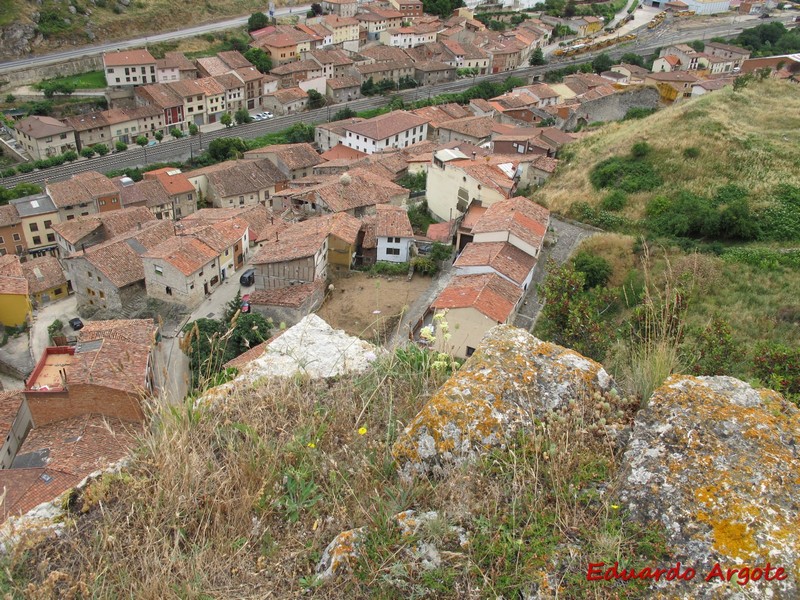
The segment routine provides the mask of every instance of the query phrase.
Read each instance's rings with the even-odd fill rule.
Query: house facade
[[[71,126],[51,117],[41,116],[30,116],[21,120],[14,125],[14,134],[17,141],[30,156],[34,160],[39,160],[58,155],[77,148],[74,128]]]
[[[345,133],[342,143],[346,146],[370,154],[384,150],[405,148],[413,144],[423,141],[427,138],[428,120],[404,111],[395,111],[358,123],[343,124],[342,128]]]
[[[156,59],[146,50],[125,50],[116,52],[104,53],[103,58],[104,71],[108,87],[127,87],[157,83],[158,77],[156,70]]]

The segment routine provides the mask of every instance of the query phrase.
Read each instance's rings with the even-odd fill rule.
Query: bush
[[[64,160],[70,162],[77,160],[78,156],[77,152],[73,150],[69,150],[63,154]]]
[[[128,149],[128,145],[121,141],[117,141],[115,144],[115,148],[117,152],[122,152]]]
[[[357,113],[349,107],[345,107],[335,113],[333,117],[333,121],[337,121],[356,117]]]
[[[622,190],[614,190],[606,195],[601,202],[600,207],[602,210],[611,211],[618,211],[623,209],[627,204],[627,196]]]
[[[800,187],[787,184],[782,184],[773,189],[771,196],[772,204],[760,213],[761,238],[765,240],[784,241],[795,241],[800,240]]]
[[[81,149],[80,154],[83,157],[87,158],[91,158],[95,153],[94,149],[90,146],[86,146]]]
[[[633,158],[641,160],[649,155],[652,149],[650,145],[647,142],[641,141],[633,144],[631,151],[631,155]]]
[[[595,255],[585,251],[581,251],[574,256],[573,263],[576,271],[583,274],[585,279],[584,288],[586,290],[596,287],[606,285],[612,273],[612,268],[609,262],[600,256]]]
[[[170,135],[175,138],[178,139],[183,137],[183,132],[179,129],[177,127],[173,127],[175,128],[170,129]]]
[[[100,156],[104,156],[109,153],[109,148],[104,144],[96,144],[92,146],[93,150]]]
[[[718,212],[707,198],[685,191],[681,191],[672,199],[662,196],[658,196],[649,201],[646,208],[646,214],[649,226],[655,231],[664,235],[683,237],[716,237],[719,233],[720,225]]]
[[[37,169],[45,169],[51,166],[48,160],[49,159],[41,159],[34,161],[33,166]]]
[[[50,340],[53,341],[55,337],[62,334],[64,325],[63,322],[58,319],[56,319],[49,325],[47,329]]]
[[[429,256],[432,260],[438,263],[445,261],[449,261],[451,259],[453,252],[453,246],[449,244],[443,244],[439,242],[433,242]]]
[[[396,276],[407,275],[409,268],[409,263],[397,263],[380,261],[371,267],[369,273],[376,275],[383,275]]]
[[[697,334],[692,349],[692,355],[695,361],[691,369],[692,375],[703,376],[733,375],[733,366],[739,359],[739,348],[733,339],[732,332],[730,325],[726,320],[720,317],[715,317],[709,325]]]
[[[602,229],[621,231],[625,231],[631,227],[631,222],[624,217],[604,210],[594,208],[586,202],[577,202],[570,207],[569,212],[569,216],[575,219]]]
[[[35,168],[33,164],[29,163],[20,163],[16,168],[19,173],[28,173],[32,172]]]
[[[418,256],[412,259],[411,263],[415,270],[420,273],[426,275],[434,275],[439,271],[437,263],[431,257]]]
[[[11,177],[15,175],[17,173],[17,169],[13,167],[9,167],[11,168],[4,169],[0,174],[3,178]]]
[[[658,110],[656,108],[652,108],[632,107],[626,113],[623,120],[642,119],[653,114]]]
[[[618,189],[631,193],[642,191],[651,191],[661,186],[663,182],[661,178],[655,171],[649,161],[620,157],[612,157],[597,164],[590,173],[590,181],[597,190],[607,188]]]
[[[683,154],[684,158],[689,159],[689,160],[698,158],[702,152],[698,148],[694,147],[689,147],[683,150]]]
[[[761,344],[756,349],[753,359],[753,369],[755,373],[764,384],[782,393],[795,395],[800,394],[800,346],[791,346],[779,344]]]

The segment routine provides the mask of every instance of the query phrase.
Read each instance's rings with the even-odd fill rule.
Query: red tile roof
[[[288,286],[281,288],[265,290],[256,290],[250,294],[250,303],[254,305],[277,306],[292,308],[299,308],[312,295],[326,285],[324,280],[319,279],[313,282]]]
[[[252,264],[265,264],[283,262],[314,255],[321,247],[329,235],[333,235],[352,245],[356,243],[361,224],[359,220],[344,213],[316,217],[290,225],[287,229],[280,233],[276,239],[268,240],[252,260]]]
[[[155,339],[158,328],[153,319],[120,319],[116,320],[90,321],[85,322],[84,326],[78,333],[78,342],[84,342],[106,338],[138,344],[149,349],[155,343]]]
[[[122,51],[105,53],[103,59],[105,66],[109,67],[142,65],[155,64],[157,60],[146,50],[126,50]]]
[[[434,241],[445,243],[449,243],[452,241],[453,221],[436,223],[429,225],[426,235],[426,237]]]
[[[428,120],[417,115],[403,111],[393,111],[393,112],[378,116],[360,123],[350,124],[343,125],[345,130],[364,136],[373,140],[382,140],[410,129],[427,124]]]
[[[411,238],[414,234],[405,208],[391,205],[376,205],[376,235],[379,237],[392,237]]]
[[[30,294],[34,294],[43,292],[59,286],[66,286],[66,278],[62,269],[59,261],[56,257],[47,255],[40,257],[29,259],[24,263],[22,263],[22,268],[28,281]]]
[[[16,418],[24,397],[21,390],[11,390],[7,391],[0,391],[0,435],[2,440],[6,440]]]
[[[173,266],[187,277],[198,271],[218,257],[219,253],[205,243],[193,236],[180,235],[169,239],[153,248],[141,256],[148,258],[161,260]]]
[[[341,159],[359,159],[368,156],[367,154],[339,143],[337,145],[320,155],[325,161],[331,161]]]
[[[473,308],[498,323],[504,323],[508,319],[524,292],[520,287],[495,274],[480,274],[476,275],[460,275],[453,278],[430,306],[435,309],[446,309]]]
[[[144,180],[156,178],[164,188],[169,196],[173,196],[188,193],[192,193],[195,191],[187,176],[178,169],[169,167],[164,168],[144,173]]]
[[[518,248],[506,242],[486,242],[480,243],[470,242],[464,248],[454,263],[454,267],[478,267],[487,266],[521,286],[536,263],[536,259]]]
[[[546,234],[549,218],[549,210],[524,197],[520,196],[499,201],[489,206],[485,213],[480,217],[472,228],[472,234],[495,232],[509,232],[534,247],[540,247]]]
[[[27,296],[29,292],[29,286],[28,281],[25,276],[18,256],[10,254],[0,256],[0,295],[20,295]]]

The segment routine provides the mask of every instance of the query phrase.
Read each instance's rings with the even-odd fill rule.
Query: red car
[[[244,313],[249,313],[250,311],[250,304],[249,300],[250,296],[251,295],[247,294],[243,296],[242,295],[241,308],[241,312]]]

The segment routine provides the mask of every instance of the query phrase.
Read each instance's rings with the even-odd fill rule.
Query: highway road
[[[0,73],[22,69],[54,64],[72,59],[93,56],[98,56],[106,52],[143,46],[154,43],[192,37],[206,33],[230,29],[245,25],[250,15],[246,15],[232,19],[200,25],[180,30],[161,33],[149,36],[83,47],[10,61],[0,64]],[[310,5],[276,8],[275,13],[276,17],[292,14],[304,14],[310,9]]]
[[[377,96],[329,106],[319,109],[209,132],[198,136],[166,141],[149,148],[132,147],[123,152],[85,159],[47,169],[0,179],[0,185],[10,187],[22,182],[42,184],[46,181],[64,180],[76,173],[92,170],[103,173],[127,167],[138,167],[153,163],[188,159],[193,154],[197,155],[213,139],[236,136],[246,139],[256,138],[267,133],[279,131],[299,122],[311,124],[327,122],[336,111],[347,106],[356,111],[362,111],[383,106],[390,100],[386,97]],[[585,62],[593,58],[594,54],[584,54],[577,57],[552,62],[546,66],[518,68],[514,71],[492,74],[398,92],[404,101],[412,101],[444,93],[461,91],[482,81],[500,82],[511,76],[530,78],[544,75],[548,70]],[[633,43],[605,50],[614,59],[627,52],[647,54],[653,50],[674,43],[686,42],[698,39],[699,31],[677,32],[657,29],[653,31],[646,31]],[[702,32],[705,39],[717,36],[733,36],[752,23],[738,23],[709,28]]]

